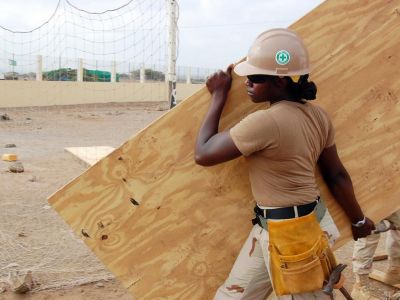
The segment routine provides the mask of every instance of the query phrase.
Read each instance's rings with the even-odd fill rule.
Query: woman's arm
[[[232,65],[228,67],[227,72],[220,71],[214,74],[208,79],[206,84],[208,89],[212,96],[211,103],[205,118],[198,134],[195,150],[195,160],[197,164],[205,166],[210,166],[231,160],[242,155],[235,145],[228,131],[218,133],[218,127],[222,111],[227,99],[227,95],[230,89],[232,80],[231,73],[233,67]]]
[[[318,163],[323,177],[331,192],[335,199],[344,211],[350,220],[350,222],[354,224],[364,219],[364,215],[356,199],[351,179],[347,171],[343,165],[337,153],[336,145],[324,149],[319,158]],[[369,219],[367,217],[364,226],[358,227],[352,226],[353,237],[356,241],[359,238],[364,237],[371,234],[371,230],[375,229],[373,222]]]

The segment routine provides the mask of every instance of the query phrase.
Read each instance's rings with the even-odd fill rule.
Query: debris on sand
[[[6,114],[2,114],[1,116],[0,114],[0,120],[3,121],[7,121],[12,119]]]
[[[5,148],[14,148],[17,146],[14,144],[7,144],[6,143]]]
[[[0,294],[4,293],[9,289],[9,285],[5,282],[0,281]]]
[[[7,154],[3,154],[1,158],[4,161],[17,161],[17,155],[13,153],[5,153]]]
[[[36,176],[34,175],[33,174],[29,180],[31,182],[37,182],[38,180]]]
[[[20,162],[16,162],[12,164],[9,167],[9,171],[15,173],[20,173],[24,172],[24,168],[22,163]]]
[[[167,105],[160,105],[156,106],[155,110],[158,111],[163,111],[168,110],[168,109]]]
[[[33,284],[32,272],[28,271],[25,276],[21,276],[17,274],[11,276],[11,283],[12,289],[15,293],[20,294],[24,294],[33,289]]]

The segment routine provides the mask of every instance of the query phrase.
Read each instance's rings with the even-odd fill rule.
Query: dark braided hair
[[[305,75],[301,75],[297,83],[292,80],[292,78],[288,76],[286,77],[289,81],[289,89],[295,98],[299,101],[303,99],[309,100],[313,100],[316,99],[317,88],[314,82],[310,81],[308,81],[309,75],[307,74]]]

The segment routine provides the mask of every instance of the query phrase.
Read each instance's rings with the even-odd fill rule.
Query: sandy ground
[[[9,162],[0,161],[0,240],[11,237],[14,241],[10,250],[2,252],[0,244],[0,299],[78,299],[98,300],[105,299],[132,299],[119,282],[112,277],[89,251],[72,235],[68,233],[68,227],[47,205],[46,198],[66,183],[83,172],[86,167],[70,154],[64,151],[64,147],[81,146],[118,146],[138,131],[163,114],[160,104],[136,103],[138,104],[116,104],[39,108],[0,109],[0,115],[7,114],[11,120],[0,121],[0,154],[15,152],[24,166],[26,172],[16,174],[8,171]],[[57,232],[64,232],[63,242],[72,244],[63,248],[65,252],[57,250],[59,257],[65,258],[72,248],[79,260],[65,262],[71,270],[75,270],[71,265],[83,268],[82,257],[93,265],[95,273],[100,275],[88,280],[88,284],[71,284],[71,281],[58,288],[46,288],[46,278],[51,279],[53,272],[47,277],[43,275],[51,267],[46,267],[42,273],[39,266],[33,270],[33,277],[37,285],[35,291],[20,296],[12,292],[1,276],[1,271],[13,264],[23,265],[29,262],[33,265],[40,266],[35,257],[35,250],[45,252],[44,248],[31,246],[42,240],[46,241],[54,235],[54,239],[61,239]],[[352,241],[336,252],[338,260],[351,266]],[[372,284],[374,295],[384,300],[385,291],[391,293],[394,289],[373,280]],[[347,280],[345,286],[350,292],[354,279],[349,266],[345,271]],[[19,252],[31,247],[27,261]],[[377,269],[384,270],[386,261],[375,263]],[[15,144],[17,148],[5,148],[5,144]],[[26,270],[30,267],[24,265],[22,269]],[[38,253],[43,257],[47,253]],[[383,244],[378,251],[383,251]],[[2,293],[2,286],[6,289]]]

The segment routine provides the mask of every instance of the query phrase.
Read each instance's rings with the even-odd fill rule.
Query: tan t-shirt
[[[249,115],[240,122],[230,129],[230,134],[236,146],[246,158],[249,166],[249,174],[253,195],[258,205],[274,207],[283,207],[308,203],[316,199],[319,193],[314,174],[316,164],[322,150],[334,144],[334,130],[331,122],[326,112],[320,107],[307,102],[303,104],[289,101],[281,101],[272,105],[269,109],[257,111]]]

